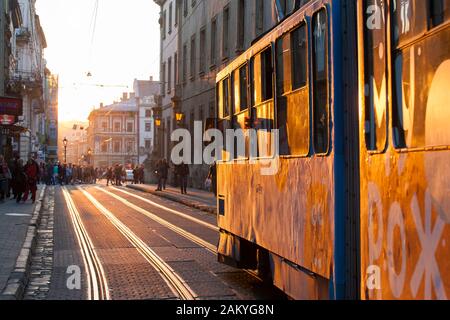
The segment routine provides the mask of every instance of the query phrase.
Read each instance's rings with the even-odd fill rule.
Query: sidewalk
[[[169,187],[164,191],[160,192],[154,191],[157,189],[157,185],[127,185],[127,187],[136,190],[141,191],[165,198],[175,202],[181,203],[187,206],[203,211],[208,212],[212,214],[217,214],[217,201],[213,193],[195,189],[188,189],[188,194],[183,196],[178,188]]]
[[[25,204],[16,204],[15,200],[6,200],[5,203],[0,204],[0,300],[5,299],[18,299],[22,293],[28,274],[29,264],[35,239],[36,228],[42,203],[43,196],[45,191],[41,185],[37,192],[37,202],[33,205],[30,200]]]

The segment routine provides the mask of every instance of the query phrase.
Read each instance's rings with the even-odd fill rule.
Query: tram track
[[[205,249],[213,255],[218,256],[217,247],[210,243],[179,227],[174,225],[151,212],[140,207],[117,195],[100,187],[94,187],[98,190],[110,196],[124,204],[126,206],[140,213],[158,223],[164,226],[188,240],[189,240]],[[204,221],[182,213],[176,210],[172,209],[140,196],[131,193],[116,187],[112,187],[112,189],[137,199],[184,218],[212,230],[219,232],[219,228],[218,227]],[[263,280],[255,270],[243,269],[243,271],[256,279],[263,282]]]
[[[134,233],[110,211],[103,206],[97,199],[81,187],[77,187],[78,190],[101,212],[118,231],[129,241],[146,260],[155,270],[157,270],[166,283],[170,288],[174,294],[182,300],[195,300],[198,295],[192,290],[183,278],[176,273],[169,265],[150,248],[149,248],[145,242]]]
[[[63,187],[62,190],[73,226],[80,248],[87,275],[87,282],[88,300],[111,300],[107,279],[101,262],[94,249],[93,243],[82,221],[80,213],[76,207],[70,194],[66,187]]]

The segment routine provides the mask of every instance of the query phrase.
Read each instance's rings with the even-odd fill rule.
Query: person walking
[[[211,182],[211,189],[217,199],[217,163],[215,162],[211,164],[208,175],[207,180],[209,179]]]
[[[3,203],[9,192],[9,181],[12,177],[10,171],[6,162],[4,158],[1,154],[0,157],[0,202],[2,202]]]
[[[31,193],[31,199],[34,204],[36,200],[36,198],[37,186],[39,178],[39,165],[31,158],[30,158],[24,168],[24,172],[27,178],[25,192],[22,201],[25,202],[27,201],[30,193]]]
[[[186,194],[187,196],[187,192],[188,178],[190,173],[189,168],[189,166],[183,162],[179,165],[178,170],[178,175],[180,179],[181,191],[182,194]]]
[[[170,168],[168,163],[166,159],[163,159],[161,163],[161,168],[160,166],[161,174],[161,182],[160,191],[165,190],[166,190],[166,185],[168,177],[169,169]]]
[[[68,164],[70,165],[66,168],[66,185],[72,184],[73,174],[73,169],[72,164]]]
[[[113,184],[113,171],[112,167],[110,167],[107,169],[106,176],[107,182],[107,186],[109,186],[110,182],[112,186]]]
[[[56,162],[54,166],[53,165],[52,181],[52,185],[56,185],[58,180],[57,180],[59,177],[59,166]]]
[[[14,177],[15,182],[16,202],[19,203],[22,201],[22,197],[27,188],[27,177],[24,170],[23,160],[19,159],[15,168]]]

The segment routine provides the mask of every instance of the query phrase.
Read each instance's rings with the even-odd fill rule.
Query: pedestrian
[[[139,184],[144,184],[145,182],[145,170],[144,165],[141,165],[141,166],[138,171],[138,174]]]
[[[183,162],[179,165],[178,170],[178,175],[180,179],[181,191],[182,194],[187,194],[187,192],[188,178],[190,173],[189,168],[189,166]]]
[[[66,185],[72,184],[73,174],[73,169],[72,164],[68,164],[70,165],[66,168]]]
[[[1,154],[0,157],[0,202],[2,202],[3,203],[9,192],[9,181],[12,177],[10,171],[6,162],[4,158]]]
[[[169,170],[170,168],[168,163],[166,159],[163,159],[161,165],[161,188],[162,190],[166,190],[166,185],[168,177]]]
[[[108,187],[110,183],[113,184],[113,171],[112,167],[110,167],[107,169],[106,176],[107,181],[107,185]]]
[[[156,167],[155,174],[157,178],[158,184],[156,191],[162,191],[162,160],[158,160]]]
[[[122,186],[122,168],[118,163],[115,168],[114,174],[115,176],[115,185],[118,186]]]
[[[208,175],[207,180],[209,179],[211,183],[210,187],[216,198],[217,198],[217,165],[215,161],[211,166],[210,166]]]
[[[27,188],[27,177],[24,171],[23,160],[19,159],[15,168],[14,177],[15,182],[16,202],[20,203],[22,199],[22,197]]]
[[[31,193],[31,198],[33,203],[35,203],[36,199],[37,185],[39,178],[39,165],[31,158],[30,158],[24,168],[24,172],[27,178],[26,181],[26,188],[22,201],[25,202],[27,201],[30,193]]]
[[[56,185],[59,177],[59,167],[58,163],[55,163],[53,167],[52,180],[52,185]]]

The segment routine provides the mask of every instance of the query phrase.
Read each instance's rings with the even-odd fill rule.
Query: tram
[[[450,299],[450,125],[450,0],[311,0],[284,20],[217,75],[217,128],[225,132],[236,128],[246,132],[256,131],[255,140],[245,136],[245,150],[225,147],[217,166],[218,222],[220,228],[219,261],[255,271],[294,299]],[[271,159],[278,169],[270,175],[263,171]]]

